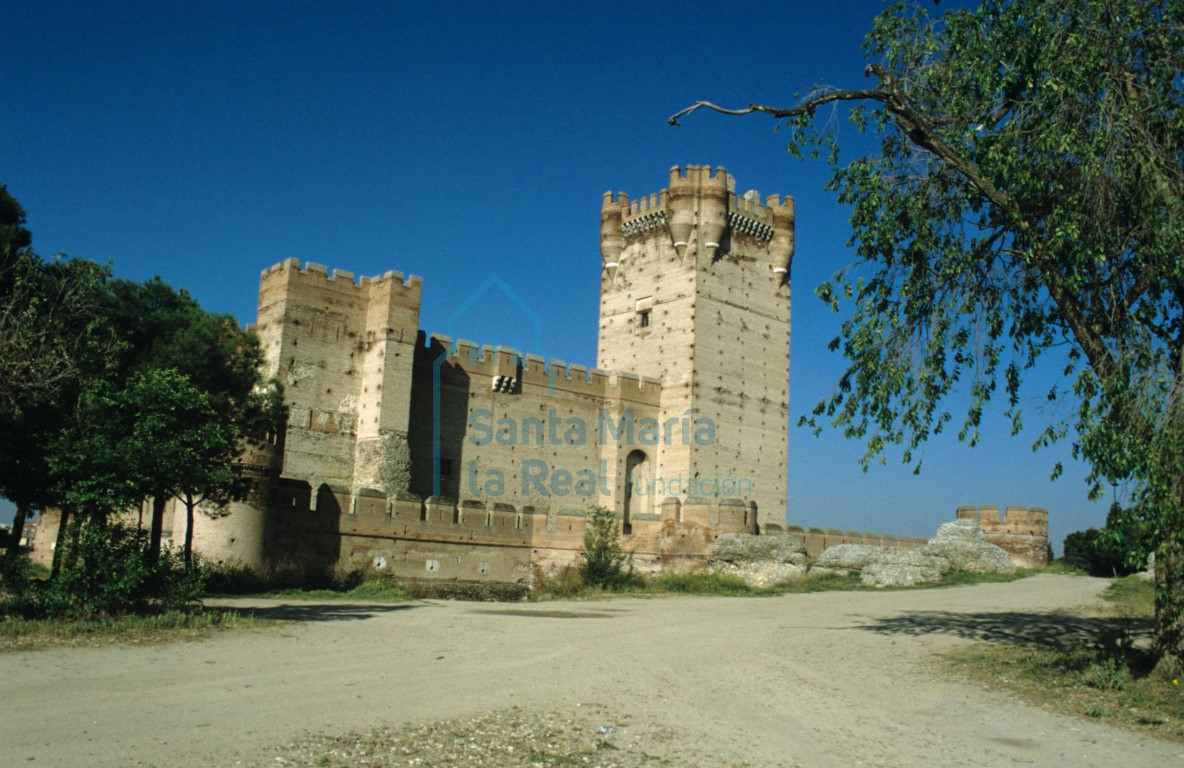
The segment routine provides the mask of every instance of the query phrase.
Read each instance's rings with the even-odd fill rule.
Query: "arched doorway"
[[[632,505],[635,485],[644,482],[644,467],[640,473],[638,468],[643,466],[646,460],[646,454],[638,449],[627,454],[626,463],[623,521],[622,531],[623,535],[632,535]]]

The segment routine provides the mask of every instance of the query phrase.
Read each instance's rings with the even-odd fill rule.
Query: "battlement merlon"
[[[409,298],[414,298],[417,305],[422,292],[422,277],[415,275],[404,277],[403,273],[392,270],[375,277],[362,276],[355,281],[355,273],[334,269],[331,274],[327,266],[307,261],[302,269],[297,258],[289,258],[262,271],[261,276],[261,286],[265,286],[278,280],[283,280],[292,283],[299,282],[357,294],[367,292],[372,294],[375,288],[401,293]]]
[[[737,237],[750,236],[769,250],[771,272],[787,281],[794,250],[795,207],[793,197],[770,195],[763,206],[755,190],[737,198],[734,178],[721,167],[712,174],[710,166],[675,166],[670,170],[670,187],[633,201],[624,193],[607,192],[603,195],[601,221],[601,248],[603,267],[611,277],[619,265],[620,256],[628,239],[660,230],[667,233],[679,258],[683,258],[697,229],[699,247],[704,249],[709,259],[714,259],[727,232]]]
[[[1048,526],[1048,511],[1039,507],[1008,506],[1001,511],[999,507],[993,505],[975,506],[959,506],[956,511],[956,518],[974,520],[982,526]]]
[[[518,350],[503,346],[480,345],[465,339],[454,340],[442,334],[425,335],[421,332],[420,343],[428,354],[435,356],[443,355],[449,363],[460,366],[469,374],[514,380],[513,389],[536,386],[549,391],[571,393],[611,400],[641,403],[655,406],[659,404],[662,385],[661,379],[620,371],[611,372],[554,359],[546,360],[535,354],[523,354]]]

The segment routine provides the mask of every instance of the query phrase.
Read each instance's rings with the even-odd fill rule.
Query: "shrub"
[[[62,567],[58,576],[44,584],[26,583],[24,589],[7,606],[8,611],[31,617],[68,617],[75,618],[115,615],[181,608],[193,604],[204,592],[207,569],[198,560],[188,569],[179,553],[164,551],[154,565],[149,559],[146,532],[123,524],[91,519],[71,521],[61,559]]]
[[[76,520],[71,521],[64,550],[61,557],[62,569],[58,576],[49,583],[44,596],[43,609],[49,616],[85,616],[125,613],[144,608],[152,572],[146,559],[147,536],[142,530],[132,529],[117,523],[104,524],[97,520]]]
[[[1129,675],[1126,665],[1118,659],[1110,657],[1102,659],[1090,665],[1083,671],[1082,676],[1086,685],[1101,690],[1123,690],[1127,683]]]
[[[213,594],[252,594],[286,589],[303,590],[340,590],[353,588],[362,582],[361,574],[354,572],[340,578],[329,565],[305,562],[295,556],[269,562],[257,568],[239,563],[221,564],[212,569],[206,590]]]
[[[585,529],[582,557],[579,567],[579,574],[586,585],[615,590],[637,585],[640,580],[633,567],[632,555],[621,550],[617,518],[613,511],[598,506],[589,513]]]
[[[1129,554],[1116,540],[1105,531],[1091,528],[1069,534],[1064,541],[1064,552],[1062,560],[1067,565],[1097,577],[1113,577],[1129,575],[1140,569],[1131,565]]]
[[[567,565],[553,573],[545,573],[537,566],[531,593],[532,599],[549,599],[578,597],[586,591],[587,587],[578,568],[574,565]]]

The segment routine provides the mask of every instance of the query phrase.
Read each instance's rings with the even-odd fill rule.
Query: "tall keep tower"
[[[606,193],[602,203],[601,250],[603,258],[597,366],[607,370],[624,370],[662,379],[661,422],[708,419],[715,425],[714,436],[697,431],[698,439],[685,440],[677,429],[631,461],[651,463],[645,476],[669,483],[679,478],[692,495],[755,501],[760,527],[785,525],[786,509],[790,324],[790,269],[794,245],[794,206],[792,198],[773,195],[763,204],[754,190],[737,197],[734,180],[724,169],[690,165],[684,170],[671,168],[669,188],[632,202],[624,193]]]

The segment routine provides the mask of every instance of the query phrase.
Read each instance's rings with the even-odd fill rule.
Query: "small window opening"
[[[642,329],[650,326],[650,322],[651,310],[643,310],[638,313],[639,319],[639,325]]]

